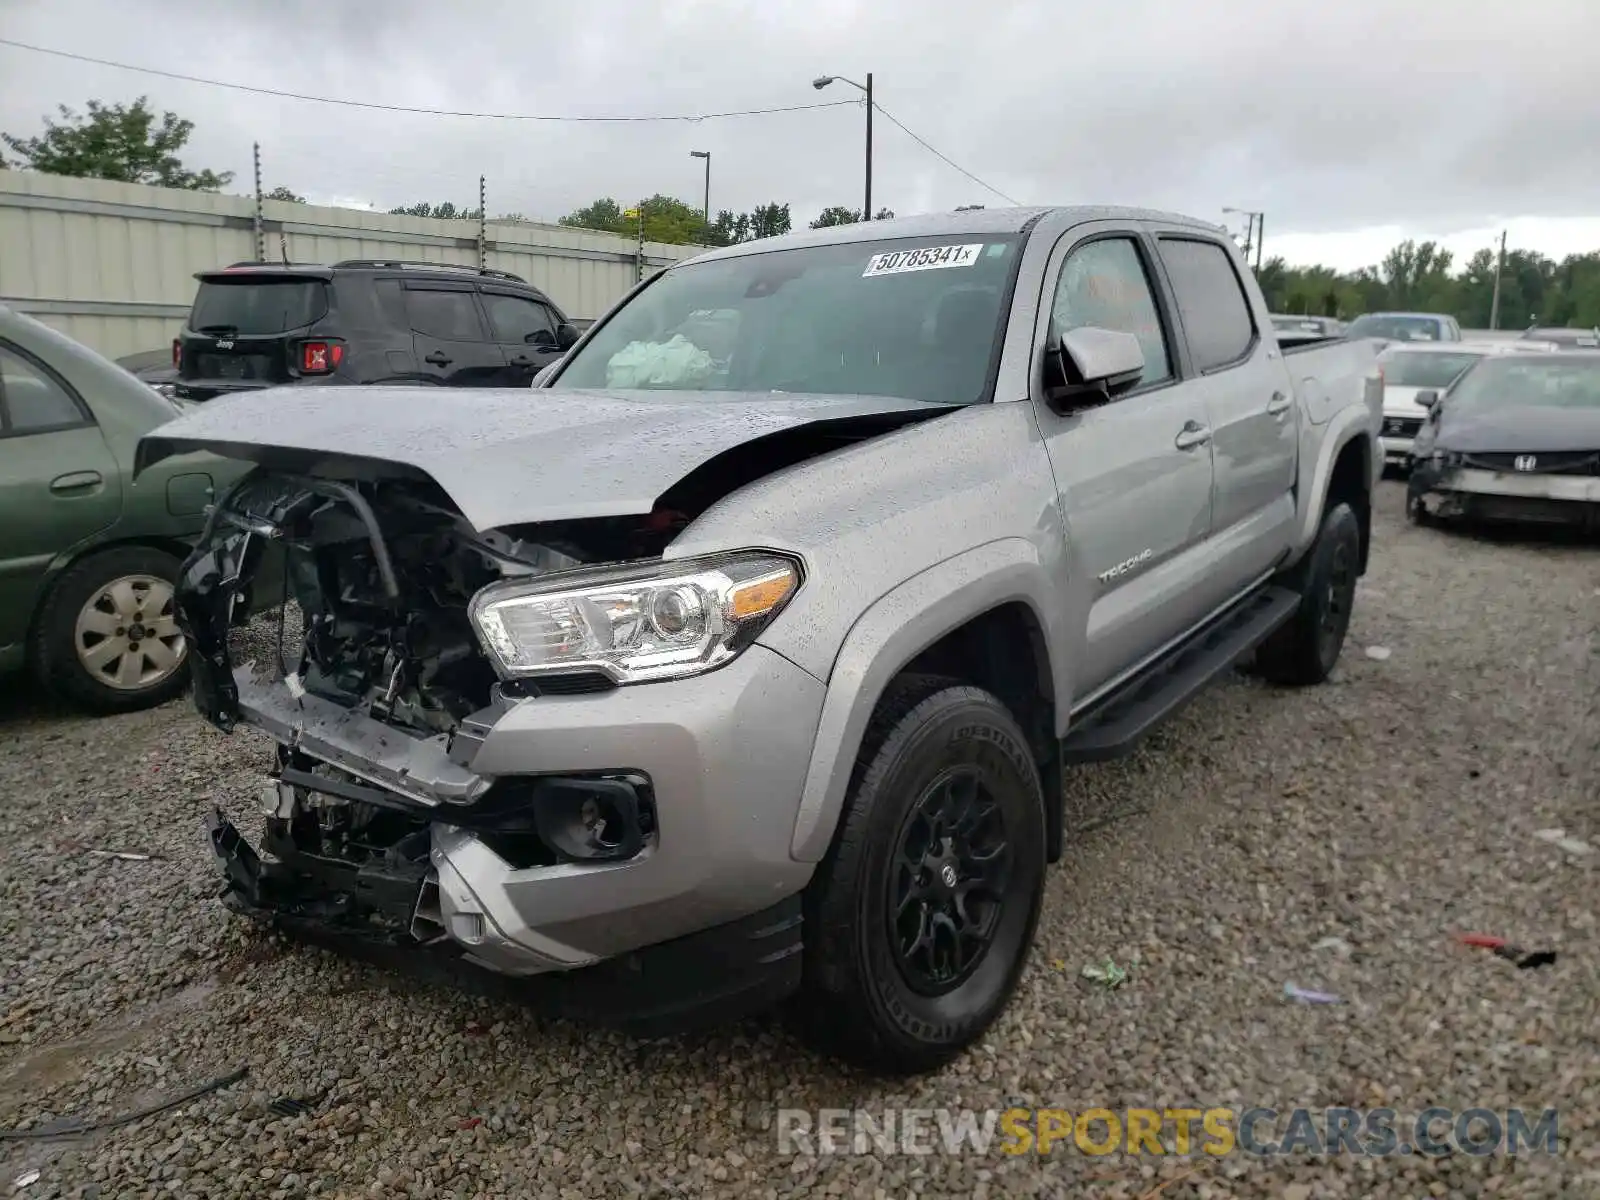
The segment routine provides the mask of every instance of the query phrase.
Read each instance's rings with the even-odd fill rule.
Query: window
[[[1161,256],[1166,267],[1196,370],[1203,372],[1237,363],[1248,353],[1256,333],[1248,302],[1227,252],[1215,243],[1191,239],[1163,238],[1160,244]]]
[[[555,326],[551,313],[546,306],[529,298],[502,294],[485,293],[483,297],[494,339],[498,343],[528,343],[531,335],[542,333],[548,336],[548,344],[555,345]],[[544,342],[546,338],[536,337],[534,341]]]
[[[25,434],[86,424],[87,420],[76,399],[56,377],[8,348],[0,347],[0,411],[4,418],[4,433]]]
[[[1058,333],[1088,325],[1133,334],[1139,340],[1146,362],[1140,386],[1170,380],[1172,373],[1166,340],[1146,269],[1133,239],[1117,238],[1094,241],[1074,249],[1064,263],[1052,304],[1052,321]]]
[[[229,333],[246,336],[275,334],[310,326],[328,313],[327,286],[320,280],[282,278],[270,280],[201,281],[189,320],[190,328],[198,332]]]
[[[1380,357],[1387,386],[1444,390],[1482,356],[1474,353],[1445,353],[1403,350],[1390,350]]]
[[[483,329],[471,291],[416,288],[407,288],[406,293],[406,306],[411,327],[415,332],[444,340],[461,341],[484,341]]]

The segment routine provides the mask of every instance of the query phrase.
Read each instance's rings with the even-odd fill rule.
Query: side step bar
[[[1236,606],[1115,691],[1079,719],[1062,742],[1063,762],[1072,763],[1103,761],[1129,755],[1148,732],[1170,716],[1288,620],[1300,605],[1300,593],[1278,586],[1266,586]]]

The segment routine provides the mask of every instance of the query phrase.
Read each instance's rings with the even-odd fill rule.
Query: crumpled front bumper
[[[1600,476],[1535,472],[1502,472],[1429,460],[1417,461],[1408,484],[1408,499],[1435,516],[1593,526],[1600,524]]]
[[[601,693],[502,700],[465,722],[459,734],[422,737],[309,694],[294,696],[283,682],[255,677],[247,666],[233,673],[239,717],[309,759],[332,766],[426,817],[431,837],[428,877],[415,883],[414,933],[421,939],[430,931],[449,937],[466,957],[501,974],[530,975],[582,967],[739,920],[797,896],[811,875],[813,864],[795,862],[788,851],[822,701],[824,685],[785,658],[757,644],[724,667],[698,678],[620,688]],[[622,861],[517,867],[499,855],[471,817],[499,784],[625,771],[648,780],[654,808],[654,835],[635,857]],[[303,905],[237,833],[213,820],[209,832],[235,910],[305,922],[338,915]]]

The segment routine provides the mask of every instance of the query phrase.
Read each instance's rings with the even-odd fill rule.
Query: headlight
[[[802,582],[798,563],[771,553],[750,553],[674,564],[548,576],[534,582],[510,581],[488,585],[473,598],[469,612],[482,644],[503,677],[525,677],[597,669],[622,684],[681,677],[706,672],[736,657],[782,609]]]

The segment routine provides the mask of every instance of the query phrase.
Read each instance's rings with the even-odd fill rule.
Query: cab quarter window
[[[1239,363],[1248,353],[1256,337],[1255,325],[1245,293],[1227,252],[1215,242],[1184,238],[1162,238],[1160,250],[1196,370],[1204,372]]]
[[[1172,379],[1169,350],[1150,282],[1137,246],[1131,238],[1105,238],[1072,249],[1063,266],[1052,304],[1052,322],[1058,334],[1072,329],[1091,326],[1132,334],[1139,340],[1145,361],[1141,387]]]

